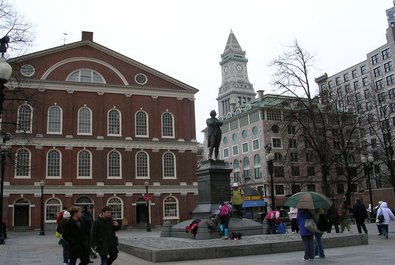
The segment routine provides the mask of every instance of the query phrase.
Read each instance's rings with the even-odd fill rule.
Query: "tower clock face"
[[[239,71],[239,72],[243,70],[243,69],[242,65],[238,64],[236,67],[237,71]]]

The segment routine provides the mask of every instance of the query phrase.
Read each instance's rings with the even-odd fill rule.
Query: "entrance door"
[[[14,207],[14,226],[17,227],[29,227],[29,205],[22,205],[15,204]]]
[[[148,209],[146,205],[146,202],[137,202],[136,205],[136,220],[137,224],[142,223],[147,223],[148,221]]]

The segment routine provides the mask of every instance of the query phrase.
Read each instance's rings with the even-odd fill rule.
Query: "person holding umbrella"
[[[318,232],[318,230],[314,231],[307,229],[305,225],[307,219],[313,219],[312,213],[308,210],[323,208],[329,208],[332,203],[327,197],[321,194],[314,192],[298,192],[290,197],[285,203],[284,205],[291,207],[298,208],[297,222],[299,227],[300,234],[304,245],[304,255],[303,260],[313,260],[315,255],[314,242],[314,232]]]
[[[311,231],[305,227],[305,223],[307,219],[312,219],[312,215],[308,209],[300,209],[299,207],[297,217],[297,221],[299,228],[299,233],[302,239],[304,247],[304,257],[301,259],[305,261],[312,260],[314,260],[315,253],[314,238],[314,232]]]

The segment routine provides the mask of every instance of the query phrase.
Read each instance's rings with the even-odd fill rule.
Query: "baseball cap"
[[[236,182],[232,184],[232,187],[238,187],[239,186],[238,183],[236,183]]]

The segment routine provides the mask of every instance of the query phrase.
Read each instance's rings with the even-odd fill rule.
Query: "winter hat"
[[[70,218],[71,216],[69,212],[67,211],[66,210],[63,214],[63,218]]]
[[[238,183],[234,182],[236,183],[233,183],[232,187],[238,187]]]

